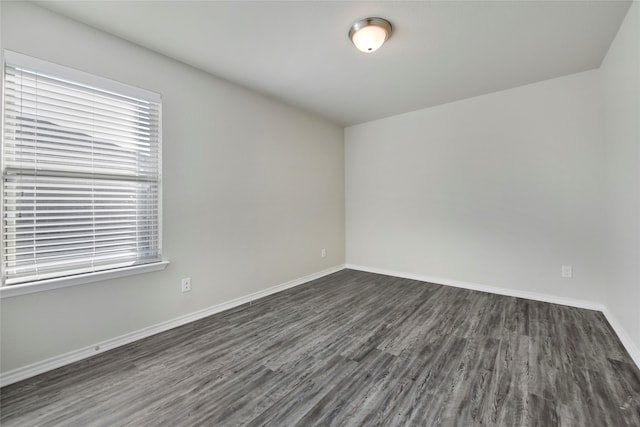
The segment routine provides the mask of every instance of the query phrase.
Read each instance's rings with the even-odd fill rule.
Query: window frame
[[[46,279],[10,285],[0,284],[0,298],[3,298],[106,280],[165,269],[170,262],[162,258],[163,243],[162,238],[162,198],[162,98],[160,94],[102,77],[5,49],[1,52],[2,76],[2,91],[0,111],[2,118],[0,122],[0,153],[4,153],[5,143],[5,106],[6,86],[5,69],[7,62],[29,68],[83,85],[135,98],[157,103],[158,107],[158,178],[157,182],[158,190],[158,248],[160,260],[152,262],[66,276]],[[0,216],[4,224],[4,183],[0,187]],[[4,181],[6,156],[2,155],[0,169]],[[4,257],[5,241],[3,233],[0,239],[0,253]],[[0,266],[4,277],[4,259]]]

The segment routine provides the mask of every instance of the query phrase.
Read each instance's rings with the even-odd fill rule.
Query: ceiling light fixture
[[[358,50],[367,53],[373,52],[380,48],[389,37],[392,31],[392,27],[390,22],[382,18],[376,17],[371,17],[369,18],[363,19],[353,24],[349,32],[349,37]]]

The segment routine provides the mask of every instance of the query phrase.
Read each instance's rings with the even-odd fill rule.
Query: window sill
[[[53,279],[49,279],[33,283],[29,283],[0,287],[0,299],[50,290],[95,282],[156,271],[164,270],[170,261],[161,261],[156,263],[145,264],[91,273],[82,274],[74,276]]]

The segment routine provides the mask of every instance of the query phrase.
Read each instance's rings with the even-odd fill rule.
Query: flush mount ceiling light
[[[353,24],[349,32],[349,37],[358,50],[367,53],[373,52],[380,48],[389,37],[391,35],[392,29],[390,22],[382,18],[376,17],[371,17],[360,20]]]

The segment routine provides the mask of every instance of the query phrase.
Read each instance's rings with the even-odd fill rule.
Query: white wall
[[[605,198],[603,158],[601,97],[598,70],[581,73],[346,128],[347,264],[405,273],[599,303],[604,300],[606,271],[604,248],[605,234]],[[573,265],[574,279],[563,279],[560,275],[562,264]]]
[[[602,64],[603,88],[605,103],[605,131],[609,197],[607,204],[609,208],[609,250],[611,266],[611,278],[604,283],[606,290],[606,306],[625,331],[636,349],[636,354],[640,355],[640,5],[637,1],[632,4],[623,23]]]
[[[5,372],[202,309],[344,263],[344,146],[342,129],[330,123],[228,83],[180,63],[26,3],[1,2],[1,47],[23,53],[161,93],[163,97],[164,256],[172,262],[165,271],[16,297],[1,299],[1,371]],[[192,277],[193,292],[181,295],[179,287],[181,277]],[[327,248],[327,258],[320,258],[320,248]]]

